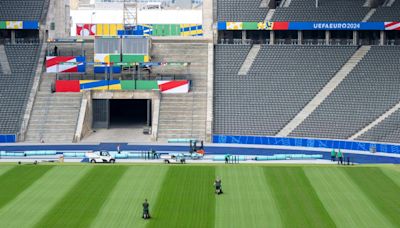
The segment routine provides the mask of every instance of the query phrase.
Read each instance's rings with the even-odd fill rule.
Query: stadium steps
[[[152,61],[183,62],[188,62],[192,63],[188,69],[171,68],[173,69],[164,68],[163,73],[168,74],[168,73],[185,74],[190,70],[190,75],[188,79],[192,81],[192,89],[190,93],[186,94],[163,94],[161,99],[160,108],[158,130],[157,137],[158,141],[166,141],[171,138],[193,138],[205,140],[206,132],[205,128],[206,124],[207,96],[207,78],[208,56],[208,43],[167,43],[154,41],[152,49]]]
[[[26,142],[39,142],[43,139],[44,143],[72,143],[80,109],[82,95],[79,93],[51,93],[50,89],[52,81],[54,80],[54,76],[44,74],[34,104],[26,136]]]
[[[238,73],[238,75],[247,75],[253,64],[253,63],[257,56],[261,48],[261,45],[253,45],[249,52]]]
[[[3,74],[11,74],[11,70],[7,55],[5,49],[4,45],[0,45],[0,66]]]
[[[269,9],[267,14],[264,20],[264,22],[266,22],[271,21],[273,16],[275,12],[275,9]]]
[[[262,8],[268,8],[269,4],[270,4],[270,0],[262,0],[259,7]]]
[[[374,8],[372,9],[370,9],[370,10],[363,19],[362,22],[368,22],[369,19],[373,16],[376,11],[376,9]]]
[[[394,113],[400,110],[400,102],[386,112],[374,121],[355,134],[348,139],[350,140],[354,140],[360,137],[367,132],[385,120],[389,117]]]
[[[320,105],[351,72],[364,57],[368,53],[372,46],[363,46],[358,49],[348,61],[342,67],[336,74],[308,104],[276,135],[279,136],[287,136],[295,129]]]
[[[289,7],[292,1],[293,0],[284,0],[283,6],[281,7]]]
[[[389,7],[390,7],[394,4],[396,0],[387,0],[384,4],[384,6]]]

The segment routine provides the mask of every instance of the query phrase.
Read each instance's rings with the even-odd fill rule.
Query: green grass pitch
[[[338,167],[340,166],[304,165],[165,165],[135,164],[113,165],[70,164],[58,165],[14,165],[0,164],[0,227],[150,227],[245,227],[400,227],[400,167],[395,165]],[[149,200],[152,219],[146,221],[141,219],[142,203],[145,198]],[[213,182],[217,176],[221,177],[223,186],[224,194],[218,196],[214,194]]]

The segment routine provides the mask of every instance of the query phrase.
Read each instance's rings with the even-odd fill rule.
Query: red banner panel
[[[273,22],[273,30],[288,30],[289,28],[289,22]]]
[[[56,83],[56,92],[80,92],[80,84],[79,80],[57,80]]]

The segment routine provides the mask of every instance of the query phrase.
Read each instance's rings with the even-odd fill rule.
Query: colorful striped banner
[[[163,93],[175,94],[180,93],[189,93],[190,80],[172,80],[168,81],[146,80],[56,80],[56,92],[80,92],[90,90],[119,91],[118,90],[128,91],[139,90],[157,90]]]
[[[21,29],[26,29],[26,30],[30,29],[35,30],[39,29],[39,22],[37,21],[0,21],[0,29],[16,29],[20,30]]]
[[[360,30],[400,30],[400,22],[227,22],[221,21],[217,23],[217,29],[220,30],[351,30],[355,31]]]
[[[85,71],[85,64],[86,58],[83,56],[47,56],[46,59],[46,72],[49,73],[84,73]]]

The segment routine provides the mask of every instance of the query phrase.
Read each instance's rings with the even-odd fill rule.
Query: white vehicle
[[[86,157],[88,158],[90,163],[115,163],[115,159],[114,157],[110,155],[108,151],[91,151],[93,152],[88,152],[86,153]]]
[[[163,157],[165,165],[166,164],[174,163],[178,163],[182,164],[186,163],[186,160],[184,156],[182,155],[184,154],[181,154],[177,155],[169,155],[165,157]]]

